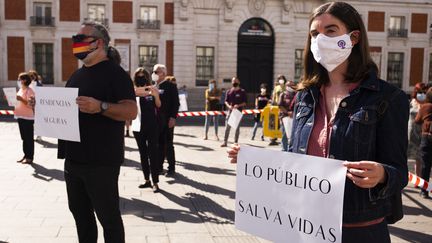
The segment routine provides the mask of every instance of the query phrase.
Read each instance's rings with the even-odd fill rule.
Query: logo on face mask
[[[342,63],[350,56],[352,48],[352,43],[350,38],[350,34],[345,34],[341,36],[335,37],[329,37],[319,33],[316,37],[311,39],[311,46],[310,48],[316,62],[320,63],[329,72],[333,71],[337,67]]]

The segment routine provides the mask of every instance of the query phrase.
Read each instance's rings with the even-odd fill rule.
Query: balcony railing
[[[46,26],[53,27],[55,24],[55,19],[54,17],[38,16],[31,16],[30,19],[30,25],[33,26]]]
[[[109,23],[108,19],[104,18],[84,18],[84,21],[90,21],[101,24],[105,26],[107,28],[109,27],[108,23]]]
[[[156,30],[160,29],[160,20],[148,20],[138,19],[137,22],[137,29],[149,29]]]
[[[408,35],[408,30],[406,29],[388,29],[388,37],[397,37],[406,38]]]

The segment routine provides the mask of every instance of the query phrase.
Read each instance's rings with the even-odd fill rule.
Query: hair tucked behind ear
[[[117,49],[112,46],[108,46],[107,55],[108,59],[114,62],[119,65],[120,65],[121,61],[121,57],[120,54]]]

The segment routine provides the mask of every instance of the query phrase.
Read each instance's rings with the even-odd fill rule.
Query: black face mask
[[[147,85],[148,83],[148,81],[143,77],[138,77],[135,79],[135,83],[137,87],[142,87]]]
[[[239,83],[233,83],[233,87],[236,87],[234,88],[239,87]]]

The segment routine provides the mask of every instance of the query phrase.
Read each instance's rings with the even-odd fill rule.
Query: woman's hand
[[[362,188],[371,188],[375,187],[379,183],[385,183],[386,179],[386,173],[384,167],[379,163],[371,161],[360,161],[358,162],[344,162],[343,165],[347,167],[347,177],[352,180],[354,184]]]
[[[150,92],[148,88],[147,89],[144,87],[137,87],[136,89],[135,87],[135,92],[136,96],[143,97],[150,95]]]
[[[228,156],[228,158],[232,158],[231,159],[230,163],[237,163],[237,159],[238,153],[240,149],[240,145],[236,144],[233,144],[232,147],[227,150]]]

